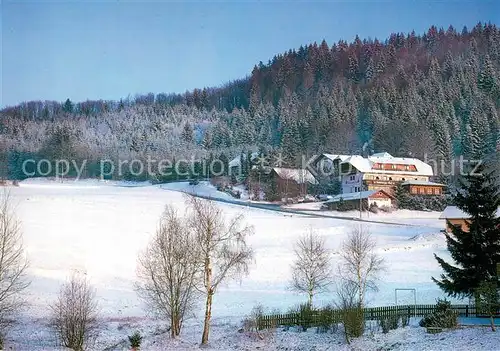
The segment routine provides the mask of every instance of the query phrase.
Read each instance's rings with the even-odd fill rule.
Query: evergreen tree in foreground
[[[500,203],[499,191],[500,187],[495,183],[496,179],[493,171],[488,171],[485,166],[480,166],[474,172],[470,172],[460,182],[461,188],[454,197],[454,202],[457,207],[470,216],[468,220],[469,231],[465,232],[461,228],[452,226],[452,234],[446,233],[447,246],[455,265],[446,262],[441,258],[435,255],[438,262],[444,270],[444,274],[441,274],[440,279],[432,278],[444,292],[450,296],[459,297],[471,297],[483,282],[496,281],[497,277],[496,264],[500,262],[500,220],[495,216]]]

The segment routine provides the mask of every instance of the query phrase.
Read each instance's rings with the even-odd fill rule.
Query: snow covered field
[[[183,194],[175,190],[186,190],[186,183],[171,184],[167,187],[142,184],[91,181],[67,182],[32,180],[10,189],[24,232],[24,242],[30,262],[29,276],[32,281],[28,291],[29,308],[22,317],[23,324],[16,327],[13,332],[15,349],[50,349],[50,336],[44,326],[48,310],[47,305],[56,298],[60,285],[75,269],[86,273],[97,290],[103,317],[109,322],[101,343],[102,348],[119,343],[130,331],[136,328],[154,333],[152,329],[163,326],[148,319],[133,289],[137,254],[145,246],[156,227],[158,219],[166,203],[183,209]],[[292,246],[296,239],[310,228],[324,236],[336,259],[336,251],[348,232],[360,223],[346,220],[293,215],[220,203],[228,217],[243,212],[248,222],[255,226],[255,233],[250,240],[255,252],[255,261],[250,270],[250,274],[240,282],[233,282],[222,288],[214,298],[214,339],[222,336],[226,327],[235,332],[235,325],[258,303],[285,311],[293,305],[304,301],[304,297],[295,294],[286,288],[290,275],[289,267],[293,259]],[[379,253],[386,259],[387,269],[380,283],[380,291],[368,295],[369,305],[389,305],[395,303],[394,288],[417,288],[417,303],[434,303],[442,294],[430,278],[439,274],[440,270],[432,253],[448,258],[443,235],[438,232],[444,227],[436,212],[428,215],[423,224],[421,218],[412,219],[407,212],[403,222],[417,225],[411,227],[370,223],[365,224],[377,241]],[[188,340],[190,333],[196,334],[192,341],[197,343],[201,328],[199,321],[203,312],[202,307],[186,330]],[[320,303],[330,303],[334,294],[322,294],[315,299]],[[213,187],[197,186],[198,191],[215,196]],[[409,303],[414,296],[401,294],[398,303]],[[409,331],[396,331],[412,337],[414,332],[410,327]],[[395,222],[402,220],[396,212],[392,218]],[[288,333],[277,333],[277,339]],[[244,337],[236,333],[233,338]],[[230,350],[235,346],[227,345]]]

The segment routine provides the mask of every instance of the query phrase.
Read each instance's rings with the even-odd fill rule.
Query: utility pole
[[[362,181],[360,178],[360,188],[359,186],[360,193],[360,197],[359,195],[360,201],[360,213],[359,215],[361,220],[362,216],[362,192],[363,188]]]

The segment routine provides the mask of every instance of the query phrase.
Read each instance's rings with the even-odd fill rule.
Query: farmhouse
[[[317,182],[313,175],[306,169],[301,169],[281,168],[273,167],[269,175],[271,180],[275,182],[278,194],[283,197],[295,197],[307,194],[308,184],[317,184]]]
[[[360,192],[362,190],[377,190],[382,189],[388,193],[392,194],[396,185],[403,182],[412,181],[422,182],[418,186],[414,184],[417,188],[425,187],[424,182],[429,182],[429,178],[433,176],[433,170],[431,166],[415,158],[406,158],[394,157],[387,153],[378,153],[366,158],[356,155],[351,156],[343,161],[340,165],[341,178],[342,184],[342,193]]]
[[[458,227],[465,232],[469,232],[468,224],[468,220],[470,216],[455,206],[447,206],[439,218],[446,220],[446,231],[451,234],[452,230],[451,227]],[[500,217],[500,206],[497,210],[496,215],[498,217]]]
[[[373,205],[380,207],[392,207],[394,197],[389,193],[383,190],[369,190],[355,193],[340,194],[329,200],[325,201],[323,206],[332,210],[349,210],[360,209],[360,205],[363,210],[367,210]]]

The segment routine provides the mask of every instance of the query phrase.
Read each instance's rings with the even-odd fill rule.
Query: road
[[[405,227],[422,227],[422,225],[402,223],[398,223],[366,219],[352,217],[336,216],[329,215],[318,213],[314,213],[303,211],[283,208],[279,205],[271,204],[261,204],[253,202],[249,202],[238,200],[233,200],[217,198],[198,194],[195,192],[187,192],[179,190],[169,189],[164,189],[166,190],[183,192],[201,198],[217,202],[240,206],[242,207],[253,208],[297,215],[319,218],[326,218],[358,222],[367,223],[372,223]]]

